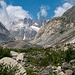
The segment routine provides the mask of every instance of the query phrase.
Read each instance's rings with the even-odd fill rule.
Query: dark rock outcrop
[[[10,33],[0,21],[0,42],[6,42],[16,40],[14,38]]]

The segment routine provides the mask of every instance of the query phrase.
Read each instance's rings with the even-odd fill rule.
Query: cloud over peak
[[[7,9],[8,15],[11,17],[20,19],[27,18],[31,18],[31,15],[27,12],[29,11],[23,10],[21,6],[14,6],[10,5],[5,9]]]
[[[28,11],[25,10],[20,6],[7,5],[5,1],[4,0],[0,0],[0,7],[1,5],[0,12],[0,20],[6,27],[8,30],[11,26],[10,27],[9,22],[14,21],[18,20],[17,21],[20,19],[27,18],[32,18]]]
[[[75,0],[64,0],[64,1],[69,3],[73,5],[75,5]]]
[[[57,7],[55,11],[53,12],[55,13],[54,17],[57,17],[62,16],[63,13],[67,11],[67,10],[73,6],[73,5],[67,2],[65,3],[61,6]]]
[[[37,14],[38,20],[41,16],[46,17],[48,13],[47,14],[47,10],[49,10],[49,6],[47,6],[41,5],[40,10]]]

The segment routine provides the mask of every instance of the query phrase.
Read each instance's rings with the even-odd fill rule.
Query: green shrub
[[[16,71],[19,71],[17,66],[13,67],[12,68],[9,64],[8,67],[6,64],[0,63],[0,75],[14,75],[18,72]]]
[[[64,58],[66,62],[68,62],[72,60],[73,59],[75,59],[75,49],[74,51],[72,47],[69,47],[68,50],[65,51],[65,58]]]
[[[6,48],[0,47],[0,59],[4,57],[11,57],[10,53],[10,49]]]
[[[27,75],[38,75],[34,73],[32,69],[27,69],[26,72],[27,70]]]

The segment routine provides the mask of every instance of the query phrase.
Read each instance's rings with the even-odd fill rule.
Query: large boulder
[[[5,57],[1,59],[0,62],[1,63],[2,63],[12,66],[10,67],[14,66],[12,67],[18,66],[19,72],[14,75],[20,75],[22,73],[24,75],[26,75],[26,71],[21,64],[17,62],[17,61],[13,59],[8,57]]]

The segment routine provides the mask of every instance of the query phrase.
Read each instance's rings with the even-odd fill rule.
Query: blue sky
[[[37,14],[40,10],[41,5],[46,6],[50,7],[49,8],[47,11],[47,14],[49,14],[45,17],[50,18],[54,16],[54,11],[56,8],[57,7],[61,5],[62,5],[63,2],[60,0],[12,0],[14,1],[10,0],[4,0],[9,4],[11,4],[15,6],[22,6],[23,9],[29,11],[29,14],[31,14],[33,18],[33,19],[37,19]]]
[[[22,7],[22,10],[29,11],[26,13],[30,15],[32,19],[37,19],[43,17],[43,16],[49,19],[54,17],[55,15],[55,17],[60,16],[68,9],[72,6],[75,1],[75,0],[3,0],[5,1],[7,5],[11,5],[17,8],[17,6]],[[65,5],[65,3],[66,3],[66,4]],[[16,9],[15,8],[15,10],[16,10]],[[12,10],[12,12],[13,12],[13,11]],[[14,13],[15,13],[15,12],[14,11]],[[20,15],[20,14],[19,13],[19,15]],[[22,16],[22,15],[21,14],[21,16]]]

